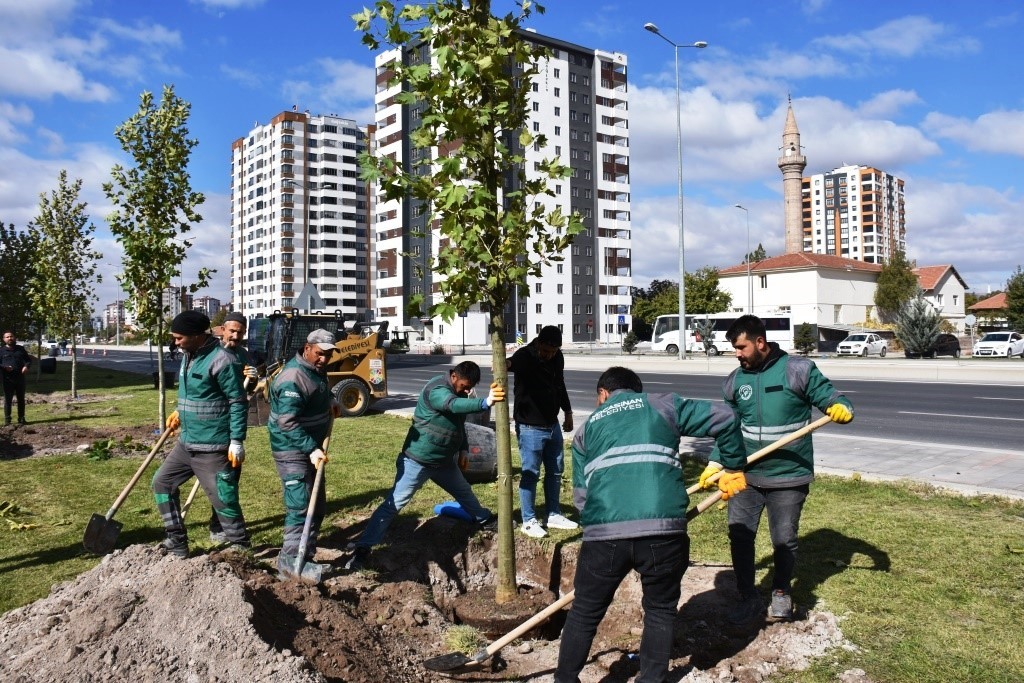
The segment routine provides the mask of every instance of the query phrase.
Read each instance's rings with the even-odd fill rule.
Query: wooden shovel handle
[[[508,633],[492,643],[473,658],[475,661],[482,662],[500,650],[506,645],[548,619],[554,614],[573,601],[576,592],[572,589],[562,597]]]
[[[164,443],[169,435],[171,430],[164,429],[158,440],[127,485],[120,494],[105,516],[107,520],[111,519],[127,497]]]
[[[822,426],[832,421],[831,417],[824,415],[819,419],[788,435],[783,437],[769,445],[762,448],[749,456],[746,461],[747,466],[780,448],[798,439],[802,438]],[[691,495],[701,490],[701,485],[697,483],[687,489],[687,494]],[[720,478],[725,470],[721,470],[708,478],[708,482],[715,482]]]

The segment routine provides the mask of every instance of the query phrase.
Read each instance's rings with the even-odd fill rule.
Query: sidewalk
[[[865,480],[883,481],[912,480],[971,495],[985,494],[1024,499],[1024,451],[955,446],[945,444],[843,435],[840,429],[826,426],[814,434],[816,472],[840,476],[860,475]],[[814,360],[830,379],[878,379],[880,375],[895,381],[972,382],[1024,386],[1024,361],[1017,360],[992,362],[988,359],[935,360],[827,358]],[[614,365],[624,365],[643,373],[681,373],[725,376],[737,366],[733,357],[679,359],[660,356],[565,353],[566,368],[598,370]],[[376,407],[384,412],[411,415],[416,396],[396,396],[379,402]],[[710,449],[710,440],[684,440],[682,444],[683,452],[705,460]],[[483,367],[491,367],[491,355],[479,353],[453,357],[451,361],[473,360]],[[591,414],[591,407],[574,409],[574,425],[579,428]]]

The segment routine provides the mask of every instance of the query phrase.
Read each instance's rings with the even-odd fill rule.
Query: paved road
[[[850,394],[858,415],[851,425],[829,425],[815,434],[817,470],[842,475],[856,472],[868,479],[912,479],[968,493],[988,493],[1024,499],[1024,452],[1020,436],[1024,429],[1024,361],[1017,359],[935,359],[817,359],[818,366],[841,390]],[[677,391],[690,397],[719,400],[721,381],[737,363],[732,357],[681,360],[659,356],[631,356],[567,353],[566,366],[576,425],[580,425],[594,408],[594,387],[601,370],[616,363],[634,368],[651,391]],[[489,353],[463,356],[392,356],[389,360],[389,397],[375,406],[388,412],[411,413],[417,394],[427,380],[463,358],[479,362],[488,378],[491,359]],[[79,360],[101,363],[148,375],[156,369],[145,351],[107,349],[107,355],[84,353]],[[697,453],[707,450],[704,443],[691,443]],[[166,369],[177,369],[175,362]]]
[[[1024,458],[1020,435],[1024,429],[1024,362],[1018,360],[901,360],[823,359],[817,363],[824,373],[854,401],[857,418],[849,425],[830,425],[815,433],[817,471],[845,475],[856,472],[868,479],[912,479],[969,493],[988,493],[1024,499]],[[690,397],[720,400],[722,379],[736,366],[733,358],[679,361],[664,358],[566,355],[567,374],[577,427],[594,408],[594,388],[598,374],[608,365],[621,364],[634,368],[651,391],[677,391]],[[398,359],[389,365],[389,392],[395,397],[379,404],[382,409],[408,413],[425,381],[452,363],[445,357],[414,356]],[[467,356],[486,368],[490,366],[490,356]],[[706,444],[692,443],[698,453],[706,450]]]

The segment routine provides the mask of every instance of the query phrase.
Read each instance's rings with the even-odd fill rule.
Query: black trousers
[[[11,421],[12,411],[12,402],[17,397],[18,417],[19,422],[25,420],[25,386],[26,388],[25,376],[19,372],[9,372],[3,371],[3,378],[4,404],[4,415],[7,422]]]

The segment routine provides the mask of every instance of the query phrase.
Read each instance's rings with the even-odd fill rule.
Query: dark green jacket
[[[329,388],[326,374],[319,371],[299,354],[290,359],[272,381],[270,392],[270,413],[268,428],[272,453],[276,456],[308,455],[321,446],[328,433],[333,416],[331,409],[332,395]]]
[[[430,466],[438,466],[454,462],[454,457],[459,451],[469,449],[465,428],[466,415],[487,409],[480,398],[467,398],[459,396],[451,383],[449,372],[429,381],[421,393],[415,409],[412,422],[403,446],[403,452],[417,462]]]
[[[577,432],[572,444],[574,504],[580,511],[584,540],[604,540],[678,534],[687,530],[686,515],[689,501],[683,476],[683,463],[678,452],[680,436],[715,437],[723,463],[728,469],[739,469],[746,460],[735,414],[727,406],[708,401],[687,399],[675,394],[650,394],[618,389],[594,412]]]
[[[226,451],[230,441],[245,441],[247,426],[247,402],[242,385],[243,367],[235,355],[223,349],[215,337],[210,336],[202,347],[193,354],[185,353],[180,365],[177,409],[181,423],[180,441],[194,451]]]
[[[841,403],[853,412],[853,407],[847,398],[838,392],[810,359],[791,356],[772,343],[772,350],[764,365],[750,372],[740,367],[733,371],[723,383],[724,400],[739,414],[747,456],[810,423],[812,405],[823,412],[834,403]],[[778,488],[806,484],[813,480],[814,459],[812,437],[807,435],[763,458],[746,469],[747,484],[769,488]]]

